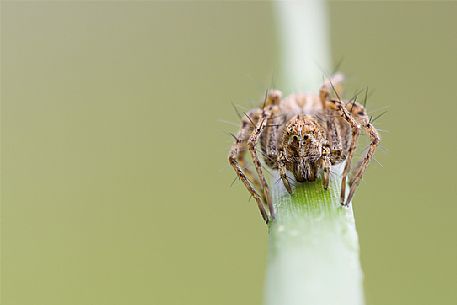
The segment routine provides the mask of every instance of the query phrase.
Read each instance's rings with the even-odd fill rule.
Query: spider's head
[[[292,171],[297,181],[301,182],[306,181],[314,181],[317,175],[319,160],[323,154],[327,153],[326,146],[325,131],[317,122],[313,117],[309,116],[298,115],[290,120],[286,128],[286,133],[284,146],[286,151],[288,165],[288,169]]]

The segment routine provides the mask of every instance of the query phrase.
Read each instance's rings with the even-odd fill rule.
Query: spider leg
[[[324,172],[324,180],[323,178],[322,183],[323,185],[325,190],[328,189],[328,185],[330,181],[330,171],[332,167],[332,163],[330,159],[330,149],[328,146],[324,146],[323,149],[322,156],[319,160],[320,164],[320,166]]]
[[[341,197],[340,195],[341,204],[344,205],[346,197],[346,186],[347,176],[350,171],[352,158],[355,150],[359,134],[360,125],[357,122],[346,108],[344,104],[339,100],[332,99],[326,102],[326,108],[335,111],[350,125],[352,133],[351,142],[346,159],[346,163],[343,172],[342,176],[341,189]]]
[[[284,151],[281,150],[278,155],[277,164],[280,176],[283,183],[288,192],[288,193],[292,195],[292,189],[289,182],[287,175],[286,166],[286,162],[287,160]]]
[[[326,102],[330,97],[330,92],[332,89],[340,100],[339,96],[341,96],[343,90],[342,85],[343,79],[344,81],[344,77],[341,73],[336,73],[329,78],[324,80],[324,84],[320,87],[319,94],[319,98],[321,102],[323,109],[327,108],[326,107]]]
[[[353,176],[350,181],[350,191],[348,197],[346,201],[346,206],[350,203],[357,187],[368,165],[371,160],[380,141],[380,137],[377,131],[372,124],[372,120],[368,116],[364,106],[354,101],[346,104],[346,107],[356,119],[358,123],[362,125],[364,130],[366,134],[370,137],[371,141],[367,151],[364,155],[361,161],[357,166],[353,173]]]
[[[243,170],[248,180],[254,184],[255,189],[260,190],[261,186],[260,182],[252,171],[248,166],[246,163],[245,155],[244,153],[247,149],[246,141],[245,140],[241,147],[240,153],[237,160],[240,166]],[[261,193],[263,201],[266,202],[266,200],[263,195]]]
[[[265,129],[269,118],[271,117],[271,112],[264,109],[260,115],[257,122],[255,127],[250,136],[248,142],[248,147],[260,181],[262,191],[266,200],[270,213],[271,220],[275,218],[275,213],[271,198],[269,192],[268,186],[264,175],[262,169],[261,163],[259,160],[256,149],[256,145],[260,136]]]
[[[251,183],[247,177],[246,170],[241,167],[240,163],[244,165],[243,156],[245,151],[244,147],[246,146],[247,137],[252,129],[252,125],[250,121],[258,120],[253,115],[252,119],[248,114],[246,118],[250,120],[243,119],[241,128],[237,136],[235,136],[235,142],[232,147],[229,154],[229,163],[234,169],[237,175],[243,183],[251,195],[255,200],[262,217],[267,224],[269,221],[268,215],[267,213],[261,197]]]
[[[329,183],[329,179],[331,167],[331,162],[329,157],[327,156],[324,157],[320,159],[320,160],[323,170],[324,175],[323,176],[323,183],[324,189],[328,189]]]
[[[363,127],[365,132],[368,134],[371,140],[369,149],[365,154],[361,162],[358,166],[353,177],[350,181],[350,191],[346,201],[346,207],[350,203],[360,181],[367,167],[373,156],[380,141],[379,135],[377,131],[372,124],[368,121]]]

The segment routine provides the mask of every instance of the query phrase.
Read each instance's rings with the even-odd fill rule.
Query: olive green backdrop
[[[270,3],[100,2],[1,3],[1,140],[2,208],[1,305],[261,304],[268,235],[255,206],[239,182],[230,187],[234,176],[225,159],[232,139],[226,134],[238,128],[222,121],[238,121],[230,102],[249,108],[258,103],[279,70]],[[384,140],[376,162],[371,166],[354,200],[368,305],[404,305],[455,304],[457,300],[457,247],[456,158],[457,70],[456,3],[399,2],[333,2],[329,5],[332,51],[335,62],[344,56],[342,70],[348,74],[349,92],[366,85],[376,90],[367,103],[376,115],[388,107],[389,113],[376,121]]]

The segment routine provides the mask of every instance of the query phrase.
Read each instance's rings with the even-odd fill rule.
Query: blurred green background
[[[279,69],[271,3],[100,2],[74,3],[1,2],[1,173],[2,187],[1,234],[1,305],[232,304],[261,304],[268,235],[253,201],[239,182],[230,187],[234,174],[225,160],[232,140],[226,133],[238,128],[220,121],[238,121],[230,102],[249,108],[257,104]],[[373,162],[354,200],[368,305],[401,305],[457,304],[457,276],[456,129],[457,97],[456,82],[457,60],[457,3],[405,2],[331,2],[329,6],[332,53],[335,62],[343,56],[342,70],[348,75],[349,92],[367,85],[375,90],[367,107],[380,113],[386,106],[390,112],[376,122],[383,131],[383,148],[376,156],[383,167]]]

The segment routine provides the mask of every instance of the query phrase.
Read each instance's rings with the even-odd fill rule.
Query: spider
[[[279,172],[280,179],[289,193],[293,192],[287,173],[291,171],[297,182],[315,181],[318,177],[322,177],[323,187],[327,190],[329,183],[331,166],[346,161],[342,176],[340,201],[343,206],[348,206],[375,151],[380,141],[379,135],[367,113],[364,105],[357,102],[357,97],[345,101],[340,98],[343,78],[342,74],[337,73],[324,81],[319,91],[319,95],[305,94],[294,94],[282,99],[282,93],[277,90],[269,90],[261,107],[250,110],[241,118],[241,127],[237,135],[233,135],[235,142],[231,148],[228,159],[230,164],[251,195],[255,200],[262,216],[266,223],[275,219],[275,210],[271,200],[270,191],[265,178],[256,148],[259,141],[264,162],[270,168]],[[347,177],[351,169],[351,163],[361,128],[371,138],[370,146],[355,169],[349,182],[350,189],[347,198],[346,193]],[[246,166],[245,151],[249,151],[258,177]]]

